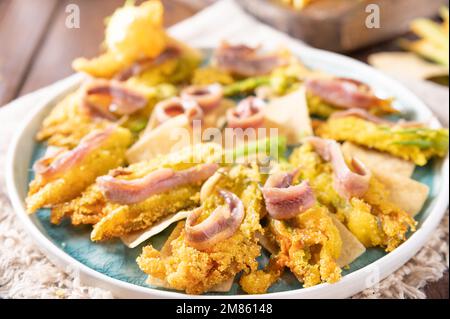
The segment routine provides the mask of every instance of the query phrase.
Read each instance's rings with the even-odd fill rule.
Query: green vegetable
[[[270,77],[263,76],[261,77],[253,77],[249,78],[239,81],[235,82],[224,87],[224,95],[227,96],[233,96],[240,95],[246,93],[252,92],[253,91],[260,86],[269,84],[270,82]]]
[[[130,119],[125,125],[125,127],[132,131],[134,133],[138,133],[142,131],[146,126],[148,122],[148,119],[143,117],[137,117],[139,118]]]
[[[399,145],[412,146],[416,146],[420,148],[420,149],[424,149],[431,148],[433,145],[432,141],[424,140],[408,140],[404,141],[396,141],[392,142],[392,144]]]
[[[296,58],[287,65],[277,68],[269,75],[265,76],[252,77],[226,85],[224,94],[227,96],[234,96],[252,92],[260,86],[267,86],[271,88],[276,95],[284,95],[296,88],[305,76],[307,70]]]
[[[448,148],[449,139],[449,135],[448,130],[444,129],[418,128],[410,128],[408,129],[392,130],[391,134],[394,136],[398,136],[397,140],[393,142],[393,144],[402,145],[416,146],[422,149],[435,149],[442,157],[447,152]]]
[[[231,159],[234,161],[239,158],[243,158],[249,155],[258,154],[265,154],[270,157],[275,159],[284,158],[286,153],[286,138],[283,136],[277,136],[275,137],[262,139],[244,144],[230,150],[225,150],[223,157],[224,162]]]

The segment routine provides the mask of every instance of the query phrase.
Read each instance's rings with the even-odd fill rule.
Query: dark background
[[[12,100],[22,95],[43,87],[72,74],[71,63],[74,58],[81,56],[91,57],[97,54],[103,38],[104,26],[104,18],[112,13],[114,9],[124,4],[123,0],[0,0],[0,107]],[[198,3],[203,0],[192,1],[162,0],[165,6],[165,25],[170,26],[194,14],[198,9]],[[424,288],[428,298],[449,298],[448,270],[442,279],[435,283],[430,283]],[[370,53],[395,50],[399,50],[395,39],[349,54],[349,55],[364,62]],[[78,5],[80,9],[80,29],[66,29],[65,22],[67,15],[65,11],[66,6],[73,3]],[[197,5],[190,7],[189,3]]]

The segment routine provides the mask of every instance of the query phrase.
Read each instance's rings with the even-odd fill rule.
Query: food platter
[[[66,86],[48,96],[21,124],[10,146],[7,162],[7,182],[8,192],[17,215],[24,224],[29,233],[51,260],[62,267],[79,274],[83,284],[109,289],[116,297],[133,298],[184,298],[186,294],[162,288],[152,288],[145,283],[145,277],[134,262],[142,247],[128,249],[121,242],[117,241],[101,245],[90,242],[87,228],[74,228],[67,224],[56,227],[50,224],[48,210],[43,209],[33,216],[27,215],[24,201],[26,196],[28,183],[32,177],[30,170],[34,161],[42,155],[45,150],[43,146],[35,142],[34,137],[42,121],[56,103],[80,85],[80,77],[75,77]],[[345,271],[342,280],[334,284],[322,284],[312,287],[304,288],[289,275],[284,276],[279,282],[270,288],[269,293],[255,297],[287,298],[345,298],[374,285],[397,269],[411,258],[426,242],[442,218],[448,204],[448,157],[443,160],[436,161],[415,171],[414,178],[431,187],[429,197],[422,211],[416,218],[419,222],[418,229],[409,239],[388,255],[380,249],[371,248],[350,266],[350,270]],[[364,81],[376,90],[377,95],[395,97],[396,108],[408,115],[408,119],[425,121],[430,126],[436,128],[441,126],[438,121],[424,104],[411,92],[398,83],[364,64],[340,55],[310,48],[291,48],[294,55],[300,59],[309,67],[335,75],[348,77]],[[194,297],[221,297],[254,298],[256,295],[244,295],[236,283],[227,294],[213,293]],[[156,247],[160,246],[169,233],[170,229],[150,240]]]

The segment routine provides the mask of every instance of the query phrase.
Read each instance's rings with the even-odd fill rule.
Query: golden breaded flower
[[[163,28],[163,18],[164,8],[160,1],[153,0],[144,2],[139,6],[130,5],[128,4],[123,7],[116,10],[110,18],[106,30],[105,42],[108,50],[116,56],[119,60],[132,61],[142,58],[152,58],[158,56],[164,49],[166,45],[166,35]]]
[[[95,77],[107,78],[111,78],[119,72],[139,60],[149,59],[154,58],[161,54],[166,47],[167,41],[167,36],[163,28],[163,18],[164,8],[159,0],[151,0],[143,3],[139,6],[134,6],[133,1],[129,1],[122,7],[116,10],[108,20],[105,35],[106,52],[103,53],[96,57],[89,59],[83,57],[75,59],[72,64],[73,68],[77,71],[85,72]]]

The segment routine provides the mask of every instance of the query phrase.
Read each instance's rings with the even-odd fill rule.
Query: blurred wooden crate
[[[259,19],[315,47],[340,52],[348,52],[396,37],[408,31],[410,22],[414,19],[420,17],[434,17],[441,6],[448,4],[448,0],[317,0],[301,10],[296,10],[282,4],[276,0],[237,0],[245,10]],[[369,4],[378,5],[380,14],[380,28],[366,28],[366,20],[369,14],[366,9]]]

